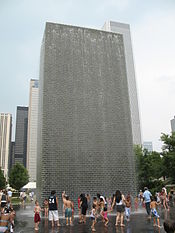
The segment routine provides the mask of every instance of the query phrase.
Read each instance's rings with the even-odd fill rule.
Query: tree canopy
[[[4,176],[3,172],[0,167],[0,189],[4,189],[6,185],[6,180]]]
[[[29,177],[27,169],[21,164],[18,163],[14,165],[10,173],[9,180],[9,182],[10,186],[19,191],[21,188],[29,182]]]
[[[139,189],[143,189],[145,186],[152,190],[152,192],[158,191],[159,190],[154,190],[155,188],[159,189],[162,188],[162,182],[159,180],[162,176],[162,159],[159,153],[154,151],[152,152],[148,152],[148,151],[143,149],[141,146],[138,145],[134,147],[134,149],[136,157],[137,177],[138,183],[138,187]]]
[[[134,146],[134,148],[136,159],[137,174],[138,184],[138,188],[142,190],[144,186],[150,187],[148,188],[152,190],[152,192],[157,191],[158,191],[165,185],[167,181],[172,184],[173,182],[175,185],[175,132],[171,133],[170,135],[162,133],[161,137],[160,137],[162,142],[163,142],[162,152],[160,153],[153,151],[154,152],[149,152],[138,145]],[[164,182],[161,182],[162,178],[164,178]]]
[[[163,150],[162,154],[163,160],[163,168],[162,166],[163,172],[163,176],[169,178],[173,184],[174,182],[175,184],[175,132],[171,132],[173,133],[171,135],[165,134],[162,133],[161,138],[161,139],[163,143]]]

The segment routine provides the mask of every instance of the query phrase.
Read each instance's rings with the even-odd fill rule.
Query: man
[[[143,196],[145,204],[146,209],[148,216],[149,220],[151,218],[150,214],[151,210],[150,208],[151,198],[150,198],[152,195],[148,189],[149,188],[145,187],[144,190]]]
[[[52,227],[54,227],[56,221],[57,226],[60,226],[58,215],[58,199],[55,194],[57,193],[53,190],[52,192],[51,190],[51,196],[50,194],[48,201],[49,199],[49,221],[53,222],[52,223]]]

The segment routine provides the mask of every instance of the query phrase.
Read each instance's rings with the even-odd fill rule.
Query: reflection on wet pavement
[[[27,206],[24,209],[20,207],[16,210],[16,214],[15,233],[30,233],[34,232],[39,233],[88,233],[92,232],[91,229],[91,219],[87,218],[87,224],[78,224],[78,220],[76,217],[74,221],[74,226],[66,226],[64,217],[60,219],[61,227],[56,227],[52,229],[50,222],[46,219],[43,216],[39,225],[39,231],[34,231],[34,219],[33,221],[34,214],[33,210],[35,206]],[[159,230],[158,227],[153,227],[153,220],[148,220],[146,213],[144,209],[137,212],[132,213],[130,222],[125,222],[125,227],[115,227],[115,215],[109,216],[110,221],[108,227],[105,227],[100,218],[95,226],[97,233],[164,233],[163,227],[163,223],[164,219],[174,219],[175,213],[175,208],[172,208],[169,212],[164,210],[158,212],[161,213],[160,223],[162,227]]]

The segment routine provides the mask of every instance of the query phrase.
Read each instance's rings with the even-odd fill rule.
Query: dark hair
[[[97,196],[99,199],[101,195],[98,193],[97,192]]]
[[[96,205],[94,203],[92,207],[95,208],[96,208]]]
[[[51,193],[51,195],[55,195],[56,191],[54,190],[52,190]]]
[[[107,211],[107,207],[104,207],[104,211]]]
[[[116,194],[115,195],[117,204],[118,203],[121,201],[122,197],[121,192],[118,190],[116,190]]]

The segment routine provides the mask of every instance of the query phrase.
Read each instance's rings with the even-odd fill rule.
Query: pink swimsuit
[[[107,212],[103,212],[104,219],[107,219]]]

